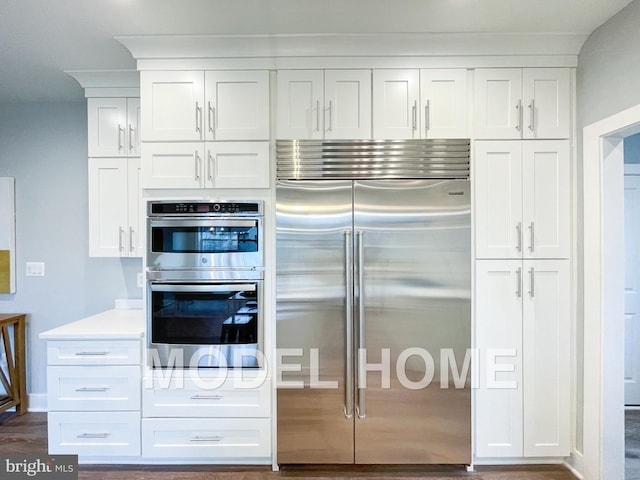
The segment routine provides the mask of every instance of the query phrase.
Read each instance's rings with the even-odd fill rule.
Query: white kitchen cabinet
[[[277,76],[277,139],[371,139],[371,70],[279,70]]]
[[[468,138],[467,71],[463,69],[406,69],[402,70],[373,70],[374,138],[381,139],[454,138]]]
[[[570,454],[570,377],[569,260],[477,260],[476,265],[476,293],[475,297],[476,333],[476,346],[480,354],[479,377],[480,385],[476,392],[475,457],[562,457]]]
[[[477,141],[475,145],[474,165],[476,220],[475,238],[476,258],[568,258],[570,247],[570,158],[568,141]]]
[[[269,188],[269,142],[197,142],[195,143],[145,143],[143,147],[142,164],[142,188],[190,189],[213,188]]]
[[[476,69],[474,75],[474,126],[476,139],[564,139],[570,137],[571,101],[569,68],[525,68],[523,69]]]
[[[140,81],[142,108],[142,140],[146,142],[164,141],[245,140],[269,140],[269,72],[256,70],[241,71],[141,71]]]
[[[87,99],[88,115],[88,151],[89,157],[127,157],[140,155],[140,98],[121,98],[117,97],[107,98],[97,98],[93,97]]]
[[[420,74],[420,114],[421,138],[469,138],[469,132],[468,125],[469,121],[468,114],[467,69],[421,69]]]
[[[222,140],[269,140],[269,72],[265,70],[250,70],[246,71],[205,71],[206,128],[205,139],[213,141]]]
[[[97,257],[142,257],[144,228],[142,220],[140,197],[140,158],[89,158],[89,255]]]
[[[141,365],[142,349],[140,340],[76,340],[71,332],[68,340],[56,335],[56,340],[48,340],[47,347],[48,448],[50,454],[74,454],[91,457],[120,456],[141,456]]]

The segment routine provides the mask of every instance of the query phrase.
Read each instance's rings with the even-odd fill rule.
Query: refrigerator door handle
[[[360,230],[357,233],[358,241],[357,245],[358,251],[358,286],[357,290],[358,314],[358,365],[357,388],[358,394],[357,415],[361,420],[365,420],[366,408],[365,390],[366,380],[362,377],[367,374],[363,367],[362,363],[366,361],[365,330],[364,277],[364,242],[363,240],[364,232]]]
[[[352,267],[353,261],[353,256],[352,233],[350,229],[344,232],[345,238],[344,242],[345,254],[345,263],[344,267],[346,295],[345,310],[345,319],[346,341],[345,348],[346,352],[345,363],[345,405],[344,412],[347,419],[352,418],[354,407],[354,384],[353,343],[354,328],[353,319],[353,271]]]

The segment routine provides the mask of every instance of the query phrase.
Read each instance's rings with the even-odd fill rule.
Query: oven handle
[[[256,284],[198,284],[170,283],[166,282],[160,283],[151,282],[150,287],[151,291],[164,292],[217,292],[236,291],[240,290],[245,291],[256,291],[257,289]]]
[[[258,225],[258,220],[238,220],[234,219],[216,220],[211,219],[205,220],[187,220],[183,218],[174,218],[170,220],[159,220],[151,219],[150,224],[151,228],[158,227],[254,227]]]

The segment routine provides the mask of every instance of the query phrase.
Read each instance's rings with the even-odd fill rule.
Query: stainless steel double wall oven
[[[187,368],[216,367],[261,367],[261,349],[263,333],[263,279],[264,273],[263,234],[263,205],[261,201],[150,201],[147,207],[147,308],[149,365],[160,368],[181,367]]]

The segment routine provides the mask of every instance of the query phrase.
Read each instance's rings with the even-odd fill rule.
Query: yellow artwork
[[[10,250],[0,250],[0,293],[10,293],[10,277]]]

